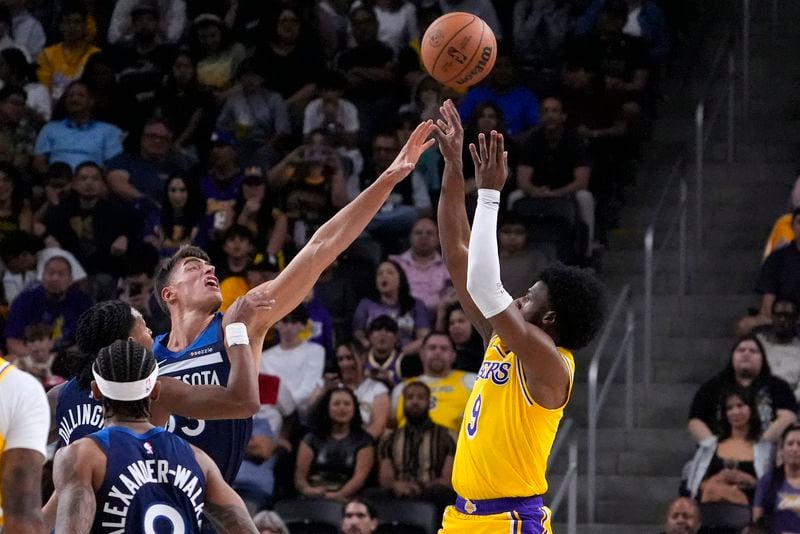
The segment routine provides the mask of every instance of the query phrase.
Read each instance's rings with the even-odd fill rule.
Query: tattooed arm
[[[41,512],[41,485],[43,456],[39,452],[29,449],[16,448],[6,451],[2,455],[2,477],[3,513],[6,532],[40,533],[46,531]]]
[[[84,438],[59,451],[54,459],[54,481],[55,489],[58,494],[58,502],[55,531],[76,534],[88,534],[92,526],[96,508],[95,489],[105,477],[106,461],[105,455],[91,439]]]
[[[206,492],[204,513],[218,531],[233,534],[259,534],[249,514],[243,501],[225,481],[215,463],[201,450],[193,446],[197,461],[204,473],[206,480]]]

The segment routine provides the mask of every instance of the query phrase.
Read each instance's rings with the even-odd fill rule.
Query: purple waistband
[[[540,509],[544,504],[541,496],[527,497],[515,497],[481,500],[469,500],[457,495],[455,506],[456,510],[462,513],[470,515],[478,515],[482,516],[510,512],[516,512],[523,516],[534,513]]]

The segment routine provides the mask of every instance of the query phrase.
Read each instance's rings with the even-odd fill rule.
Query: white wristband
[[[231,347],[237,345],[249,345],[250,343],[246,325],[243,323],[234,323],[226,325],[225,329],[225,335],[228,346]]]
[[[478,197],[477,202],[495,211],[499,211],[500,198],[501,196],[500,191],[493,189],[487,189],[483,188],[478,190]]]

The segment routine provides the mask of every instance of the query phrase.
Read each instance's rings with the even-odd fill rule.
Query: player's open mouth
[[[219,289],[219,283],[217,278],[212,276],[212,277],[207,278],[205,281],[205,286],[208,287],[212,287],[218,289]]]

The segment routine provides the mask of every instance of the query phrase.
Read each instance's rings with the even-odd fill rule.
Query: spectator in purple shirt
[[[414,224],[410,236],[410,248],[402,254],[388,257],[401,266],[409,282],[411,296],[423,302],[431,314],[435,314],[445,288],[450,284],[450,277],[442,257],[438,249],[438,231],[436,223],[430,218],[422,217]]]
[[[234,209],[244,177],[235,148],[235,142],[233,137],[230,133],[217,130],[212,135],[212,148],[208,163],[209,173],[201,182],[201,189],[202,197],[206,199],[206,215],[201,224],[197,245],[204,246],[208,241],[220,237],[234,223]]]
[[[408,280],[402,268],[395,261],[384,261],[379,266],[376,273],[373,295],[360,301],[355,312],[353,323],[353,335],[368,348],[370,344],[365,334],[372,320],[382,315],[386,315],[396,320],[399,327],[399,343],[403,354],[414,354],[418,352],[423,338],[430,331],[431,323],[430,316],[424,304],[411,296]]]
[[[769,527],[771,532],[800,532],[800,425],[795,424],[790,426],[783,432],[780,448],[780,454],[783,460],[783,466],[777,468],[760,479],[758,483],[753,504],[753,519],[759,523]]]
[[[55,348],[66,348],[73,344],[76,326],[79,316],[92,305],[91,298],[73,283],[71,266],[68,260],[61,256],[53,256],[45,265],[41,284],[25,290],[16,298],[9,313],[5,331],[8,354],[19,356],[25,355],[24,331],[29,325],[42,323],[52,327]]]

